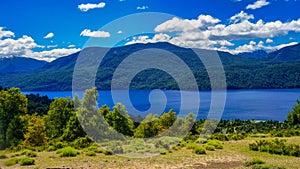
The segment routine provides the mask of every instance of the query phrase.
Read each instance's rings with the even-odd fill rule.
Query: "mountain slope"
[[[300,43],[298,43],[298,44],[290,46],[285,47],[279,50],[269,53],[266,57],[267,60],[274,62],[288,62],[293,61],[300,60]]]
[[[146,58],[152,55],[156,55],[163,58],[172,53],[174,54],[187,64],[195,76],[199,89],[204,90],[210,89],[210,81],[205,68],[201,61],[192,49],[183,48],[166,43],[158,43],[154,44],[138,44],[115,48],[111,49],[95,47],[85,49],[79,53],[75,53],[66,57],[62,57],[56,60],[46,64],[42,67],[31,72],[10,74],[8,73],[0,73],[0,86],[9,87],[19,87],[23,90],[40,91],[44,90],[49,91],[72,90],[73,71],[79,55],[83,56],[80,61],[83,64],[79,68],[80,76],[80,80],[84,82],[89,80],[86,75],[92,67],[98,69],[95,82],[98,89],[109,90],[111,86],[111,81],[115,71],[122,62],[132,54],[137,53]],[[204,50],[197,50],[202,57],[212,53],[218,54],[222,62],[226,75],[227,85],[229,89],[276,88],[296,88],[300,87],[300,60],[296,61],[292,58],[284,57],[287,61],[276,62],[259,59],[242,57],[225,52],[220,52]],[[132,80],[130,86],[133,89],[179,89],[177,83],[170,75],[163,71],[155,69],[148,69],[138,73]],[[124,74],[116,79],[119,81],[126,80],[129,69],[125,68],[120,71]],[[172,68],[180,75],[180,79],[185,79],[185,74],[175,66]],[[139,64],[145,64],[145,68],[153,60],[149,60],[149,63],[130,63],[129,67],[135,67]],[[160,50],[156,50],[148,52],[146,49],[153,49],[153,48],[165,50],[171,53],[166,53]],[[171,65],[177,62],[171,59],[166,64]],[[105,55],[101,63],[98,68],[98,64],[102,55]],[[292,48],[296,54],[300,52],[297,48]],[[282,49],[282,56],[287,51],[291,50]]]
[[[8,73],[13,72],[27,72],[32,71],[36,69],[40,68],[46,64],[47,64],[47,62],[30,58],[20,57],[12,57],[8,58],[0,58],[0,72]]]

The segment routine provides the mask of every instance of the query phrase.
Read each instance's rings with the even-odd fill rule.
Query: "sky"
[[[258,50],[274,51],[286,46],[297,44],[300,40],[300,0],[187,0],[183,1],[175,0],[78,0],[74,1],[68,0],[1,0],[0,5],[0,57],[7,57],[16,56],[29,57],[41,60],[51,61],[57,58],[74,53],[88,46],[96,46],[111,47],[142,43],[168,42],[183,47],[211,49],[225,51],[235,54],[243,52],[250,52]]]

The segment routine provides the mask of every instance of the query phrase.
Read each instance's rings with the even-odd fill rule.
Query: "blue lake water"
[[[226,95],[226,102],[224,112],[217,112],[222,114],[222,119],[233,119],[237,118],[241,119],[268,120],[277,120],[282,121],[286,119],[287,114],[291,111],[294,104],[296,104],[296,99],[300,99],[300,89],[264,89],[260,90],[227,90]],[[199,101],[200,105],[198,110],[195,104],[195,95],[197,91],[181,91],[167,90],[160,92],[153,92],[152,95],[150,90],[134,90],[129,92],[130,101],[127,102],[132,104],[133,106],[126,104],[125,105],[129,113],[135,115],[140,114],[144,117],[149,111],[150,106],[151,108],[151,113],[160,114],[172,108],[177,114],[180,110],[184,114],[189,112],[198,113],[198,118],[206,118],[210,108],[211,100],[211,91],[199,91],[200,96]],[[111,107],[118,102],[126,103],[127,93],[126,91],[113,91],[118,94],[114,100],[112,97],[111,91],[99,91],[99,95],[98,102],[99,106],[106,104]],[[46,95],[51,98],[73,96],[71,91],[64,92],[58,91],[60,92],[22,92],[25,94],[34,93],[34,94],[38,93],[41,95]],[[182,106],[181,104],[181,92],[182,92],[187,96],[189,96]],[[82,96],[82,92],[80,92],[78,96]],[[166,106],[164,106],[164,102],[166,102]],[[150,102],[149,99],[149,93],[150,95]],[[165,94],[162,96],[162,92]]]

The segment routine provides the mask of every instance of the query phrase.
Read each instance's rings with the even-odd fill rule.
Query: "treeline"
[[[292,109],[285,122],[273,121],[266,121],[256,122],[252,120],[223,120],[219,121],[209,120],[201,120],[194,121],[195,116],[191,113],[184,118],[177,117],[173,110],[163,113],[160,117],[156,114],[149,114],[139,122],[134,122],[132,116],[126,111],[125,106],[119,103],[112,108],[104,105],[98,109],[97,104],[98,93],[96,88],[87,90],[81,100],[76,95],[73,99],[69,98],[58,98],[51,100],[47,97],[36,95],[23,95],[19,88],[0,88],[0,148],[3,149],[11,147],[15,148],[30,147],[48,147],[61,148],[68,145],[76,147],[84,147],[93,142],[86,134],[97,134],[93,141],[104,138],[112,133],[104,133],[113,129],[127,137],[136,138],[147,138],[160,135],[173,136],[185,136],[183,141],[192,142],[200,142],[208,138],[220,140],[222,141],[243,139],[248,136],[287,136],[300,135],[300,100]],[[103,119],[106,123],[97,123]],[[203,136],[207,138],[199,138],[199,134]]]

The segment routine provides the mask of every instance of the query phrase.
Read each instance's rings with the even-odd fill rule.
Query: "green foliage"
[[[5,161],[4,164],[4,165],[8,166],[12,166],[17,164],[19,160],[20,159],[15,158],[11,158],[11,159]]]
[[[18,162],[21,166],[25,166],[34,165],[35,164],[35,160],[31,158],[23,157],[25,158],[20,158],[18,161]]]
[[[202,148],[204,147],[197,145],[199,146],[195,146],[193,150],[194,153],[199,154],[206,154],[205,148]]]
[[[89,151],[85,153],[87,154],[85,155],[90,156],[96,156],[96,152],[92,151]]]
[[[47,141],[46,134],[46,130],[44,122],[42,118],[34,114],[34,115],[31,116],[28,122],[28,128],[26,133],[24,137],[25,139],[23,143],[23,145],[27,147],[31,147],[42,146],[46,144],[46,139]]]
[[[258,158],[254,158],[250,160],[245,162],[244,165],[245,166],[247,167],[258,164],[265,164],[266,162],[265,161]]]
[[[46,131],[47,137],[50,139],[54,139],[62,136],[65,129],[66,129],[67,123],[69,121],[70,117],[74,111],[74,105],[72,100],[71,100],[69,96],[68,98],[58,98],[54,99],[52,103],[50,104],[50,108],[47,115],[44,116],[44,120],[46,127],[47,130]]]
[[[37,157],[37,153],[31,150],[23,150],[21,153],[21,155],[25,155],[29,157]]]
[[[214,151],[215,149],[216,148],[212,145],[206,145],[204,146],[206,150],[210,151]]]
[[[91,145],[92,141],[89,137],[90,136],[86,136],[84,137],[80,137],[75,140],[72,142],[72,146],[78,149],[89,147]]]
[[[53,100],[48,98],[50,97],[46,96],[41,96],[38,94],[28,94],[30,95],[26,95],[26,96],[28,100],[28,105],[27,110],[30,115],[35,114],[35,113],[41,116],[47,114],[48,111],[51,103],[52,101]]]
[[[134,124],[130,117],[128,113],[125,109],[125,106],[120,103],[116,103],[118,104],[113,107],[113,111],[111,111],[103,117],[105,118],[105,119],[111,127],[112,127],[118,132],[128,136],[133,136],[134,126]]]
[[[67,141],[71,141],[77,139],[75,138],[84,137],[86,136],[86,134],[81,125],[79,121],[75,112],[71,112],[71,114],[63,133],[62,138],[63,140]]]
[[[0,92],[0,149],[2,148],[6,148],[13,145],[17,145],[22,141],[24,132],[23,127],[23,125],[20,120],[19,117],[27,112],[27,98],[22,94],[21,93],[20,89],[16,88],[8,88],[10,89],[2,90]]]
[[[71,147],[67,147],[60,149],[55,152],[58,154],[60,154],[60,157],[74,157],[78,155],[79,153],[80,155],[79,151]]]
[[[104,150],[103,153],[105,155],[113,155],[113,152],[109,150]]]
[[[4,159],[9,158],[4,154],[0,154],[0,159]]]
[[[217,140],[208,140],[207,145],[209,145],[213,146],[217,149],[223,149],[223,143],[221,141]]]
[[[135,130],[134,135],[134,137],[139,138],[147,138],[156,136],[160,131],[161,130],[161,126],[158,117],[158,115],[150,113],[146,117],[139,125]]]
[[[289,122],[294,125],[299,125],[300,123],[300,100],[297,100],[297,104],[295,105],[294,106],[292,110],[288,115],[287,118],[288,122]]]
[[[288,143],[287,142],[286,140],[272,139],[274,140],[261,140],[254,142],[256,143],[249,144],[249,149],[254,151],[267,152],[271,154],[285,155],[290,156],[300,157],[300,145]]]

